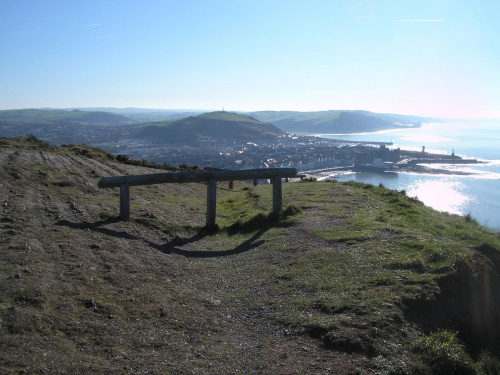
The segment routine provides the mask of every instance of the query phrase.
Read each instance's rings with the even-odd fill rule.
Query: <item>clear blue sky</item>
[[[361,109],[373,111],[430,116],[463,117],[500,117],[500,1],[472,0],[427,1],[287,0],[219,0],[201,1],[179,0],[108,1],[0,0],[0,109],[54,107],[136,107],[177,109],[276,110],[298,110]]]

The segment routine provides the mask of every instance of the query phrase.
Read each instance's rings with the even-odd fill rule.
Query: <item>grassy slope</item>
[[[382,363],[393,363],[395,373],[413,373],[431,367],[435,374],[459,371],[466,373],[481,373],[487,365],[474,363],[463,350],[459,338],[465,341],[470,354],[479,362],[487,362],[481,355],[498,347],[499,339],[498,305],[500,254],[500,238],[498,233],[487,230],[475,223],[456,216],[439,213],[404,195],[381,187],[352,183],[285,184],[286,200],[302,208],[303,218],[289,230],[273,229],[277,247],[260,265],[250,265],[266,284],[266,293],[246,296],[256,305],[274,306],[274,319],[298,332],[320,339],[324,347],[342,352],[363,353],[371,357],[380,357],[381,371],[388,371]],[[263,200],[262,209],[269,203],[269,192],[260,187],[252,189],[252,196],[259,195],[258,200]],[[444,332],[441,339],[432,341],[437,332]],[[249,205],[235,212],[251,212]],[[280,261],[268,263],[273,258]]]
[[[0,193],[4,203],[1,219],[0,314],[0,374],[15,371],[61,373],[239,373],[289,374],[294,373],[454,373],[495,373],[500,367],[493,357],[484,353],[498,349],[499,234],[457,216],[439,213],[400,193],[378,187],[353,183],[292,183],[284,185],[284,200],[295,214],[276,224],[263,215],[271,206],[271,187],[238,183],[232,192],[221,182],[218,191],[218,224],[223,230],[213,234],[202,230],[206,188],[202,184],[162,185],[132,188],[132,220],[128,224],[114,220],[118,212],[118,191],[96,189],[99,176],[147,173],[147,169],[110,163],[104,154],[86,153],[103,161],[81,158],[71,150],[47,148],[18,141],[14,144],[2,140]]]

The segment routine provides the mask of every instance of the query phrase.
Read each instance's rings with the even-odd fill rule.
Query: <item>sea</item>
[[[464,216],[469,215],[481,224],[496,231],[500,231],[500,121],[494,122],[452,122],[424,123],[422,127],[381,131],[376,133],[329,135],[322,134],[317,136],[356,142],[393,142],[392,148],[400,148],[406,150],[421,151],[425,145],[425,152],[451,155],[454,151],[457,156],[476,159],[485,163],[461,165],[445,165],[427,164],[431,168],[448,170],[449,174],[426,174],[402,172],[396,173],[378,173],[356,172],[343,174],[333,177],[341,181],[351,180],[376,185],[382,184],[388,188],[406,192],[408,196],[416,197],[426,205],[440,211]],[[458,174],[466,171],[467,175]]]

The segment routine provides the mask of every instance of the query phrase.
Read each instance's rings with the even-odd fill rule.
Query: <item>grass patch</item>
[[[445,331],[434,332],[419,339],[413,346],[413,350],[421,355],[425,362],[429,364],[433,373],[446,375],[447,374],[477,374],[476,367],[473,361],[466,351],[464,345],[458,340],[457,336],[458,332],[453,332]]]
[[[272,226],[287,226],[292,224],[300,218],[298,216],[303,212],[300,208],[293,204],[288,204],[278,213],[273,213],[259,212],[253,216],[244,221],[239,219],[228,227],[229,231],[247,230],[245,231]]]

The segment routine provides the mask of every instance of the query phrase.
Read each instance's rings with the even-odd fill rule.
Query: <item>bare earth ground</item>
[[[388,373],[391,368],[405,374],[407,358],[391,329],[377,333],[377,327],[362,326],[363,320],[347,333],[342,345],[327,347],[313,327],[307,332],[298,332],[275,317],[278,306],[287,304],[287,295],[272,295],[268,268],[291,262],[307,251],[321,249],[341,253],[348,251],[344,242],[333,243],[314,235],[315,230],[335,227],[342,218],[334,219],[316,215],[315,211],[322,203],[312,204],[297,225],[270,232],[264,229],[234,236],[200,231],[204,223],[206,186],[199,184],[166,184],[131,189],[132,221],[117,221],[119,189],[97,189],[97,182],[101,177],[158,172],[149,169],[41,151],[0,148],[0,200],[1,206],[0,241],[0,374],[20,373],[73,374],[103,373],[206,374],[369,374]],[[291,251],[268,254],[267,247],[277,242]],[[218,191],[219,199],[230,197],[232,193],[221,184]],[[367,349],[363,340],[368,336],[373,341]],[[406,327],[411,334],[416,328]]]

